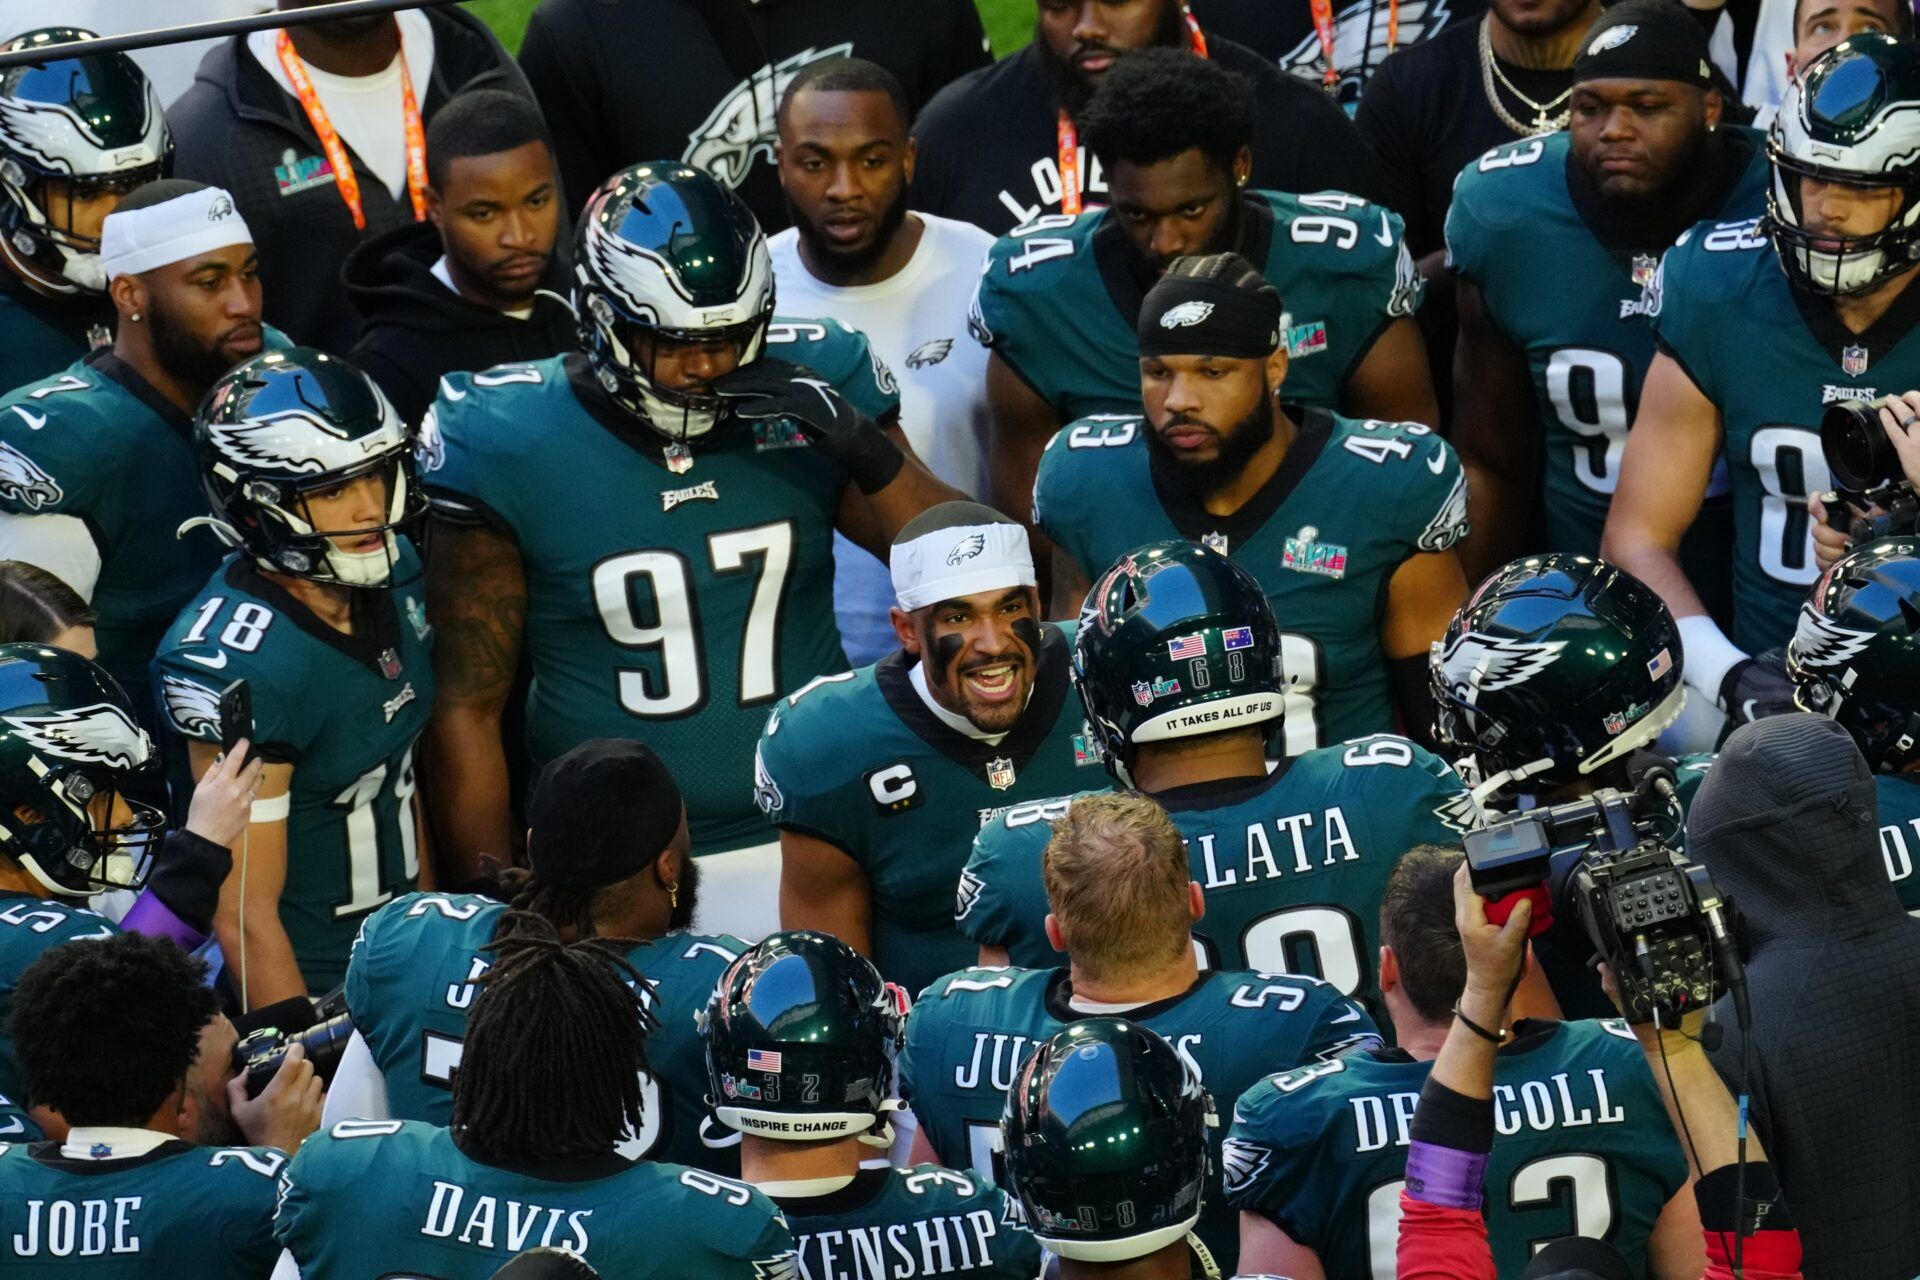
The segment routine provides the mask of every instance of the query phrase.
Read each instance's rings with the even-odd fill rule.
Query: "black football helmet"
[[[774,307],[774,279],[765,237],[745,201],[706,173],[678,162],[653,162],[625,168],[602,183],[589,200],[574,237],[575,305],[581,346],[600,386],[616,403],[671,440],[682,441],[708,434],[721,419],[725,399],[706,390],[669,387],[651,377],[648,347],[656,337],[678,342],[720,341],[732,345],[741,366],[760,358]]]
[[[1020,1200],[1035,1238],[1055,1255],[1076,1260],[1114,1262],[1146,1256],[1187,1236],[1201,1213],[1203,1190],[1211,1169],[1206,1130],[1218,1124],[1213,1102],[1191,1065],[1162,1037],[1133,1021],[1101,1016],[1072,1023],[1038,1046],[1018,1070],[1006,1100],[1001,1130],[1008,1189]]]
[[[310,348],[296,347],[257,354],[219,378],[195,415],[194,435],[204,489],[218,521],[232,531],[248,555],[265,569],[350,587],[392,587],[397,535],[425,515],[426,501],[415,475],[414,434],[372,380],[344,360]],[[379,523],[343,530],[315,529],[306,499],[370,475],[384,485]],[[377,544],[362,550],[343,549],[334,539],[358,536]]]
[[[1886,539],[1857,548],[1825,571],[1801,609],[1795,634],[1787,649],[1787,669],[1796,686],[1795,701],[1805,710],[1832,717],[1851,733],[1872,769],[1897,773],[1911,761],[1920,742],[1920,544],[1910,539]]]
[[[7,53],[45,48],[48,60],[0,71],[0,251],[27,278],[50,292],[101,294],[108,286],[98,238],[74,231],[67,205],[49,191],[57,183],[77,200],[124,193],[170,172],[174,148],[158,95],[139,66],[123,53],[60,57],[58,46],[93,37],[92,33],[65,26],[26,31],[1,45]]]
[[[1456,615],[1430,654],[1430,679],[1437,706],[1436,731],[1440,740],[1472,754],[1483,782],[1501,775],[1536,789],[1575,781],[1653,741],[1679,714],[1686,696],[1682,680],[1683,651],[1677,625],[1662,600],[1636,578],[1597,558],[1557,553],[1518,559],[1487,577]]]
[[[1840,296],[1871,288],[1920,261],[1920,50],[1911,39],[1863,31],[1825,52],[1788,83],[1767,142],[1773,175],[1764,227],[1791,282],[1811,292]],[[1883,228],[1871,234],[1837,239],[1807,227],[1799,183],[1803,178],[1851,187],[1900,189],[1902,198]]]
[[[873,1145],[890,1144],[894,1057],[902,1038],[907,999],[899,987],[884,981],[870,962],[832,935],[804,930],[771,934],[736,960],[721,977],[701,1020],[712,1105],[720,1122],[744,1134],[777,1140],[815,1141],[857,1134]]]
[[[0,850],[24,868],[49,894],[84,897],[111,890],[143,888],[166,823],[162,812],[124,796],[126,784],[155,772],[159,756],[120,685],[97,664],[65,650],[35,643],[0,644]]]
[[[1288,688],[1281,666],[1281,635],[1263,591],[1248,572],[1222,555],[1196,543],[1172,539],[1142,546],[1124,556],[1096,580],[1082,607],[1071,665],[1072,677],[1111,776],[1129,786],[1132,748],[1136,744],[1261,725],[1283,716]]]

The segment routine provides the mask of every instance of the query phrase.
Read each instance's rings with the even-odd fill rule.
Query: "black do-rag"
[[[1139,356],[1197,355],[1264,360],[1280,345],[1283,308],[1278,291],[1262,279],[1254,288],[1214,275],[1183,275],[1178,268],[1189,259],[1178,259],[1147,294],[1136,326]],[[1246,275],[1258,279],[1247,266]]]
[[[682,794],[670,771],[650,749],[638,742],[621,739],[595,739],[583,743],[549,763],[533,784],[528,804],[528,862],[535,876],[547,887],[571,890],[597,890],[632,877],[654,862],[672,841],[681,821]]]
[[[1574,65],[1574,84],[1600,79],[1620,79],[1676,81],[1705,89],[1713,84],[1706,34],[1687,10],[1673,0],[1624,0],[1603,12],[1589,32]]]

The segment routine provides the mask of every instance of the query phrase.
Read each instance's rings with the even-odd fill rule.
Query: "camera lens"
[[[1831,405],[1823,414],[1820,432],[1823,453],[1836,484],[1844,490],[1865,491],[1904,478],[1897,455],[1881,424],[1877,403],[1846,399]]]

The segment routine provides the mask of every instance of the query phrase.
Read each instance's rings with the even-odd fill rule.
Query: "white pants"
[[[709,934],[730,933],[752,943],[779,929],[780,846],[778,841],[699,857],[699,903],[693,923],[695,931]]]

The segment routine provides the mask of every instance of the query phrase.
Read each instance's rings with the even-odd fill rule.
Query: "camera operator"
[[[1620,1022],[1519,1020],[1505,1033],[1509,1002],[1523,968],[1516,958],[1498,970],[1498,992],[1488,993],[1487,965],[1462,945],[1448,886],[1462,875],[1460,852],[1428,844],[1409,851],[1396,866],[1381,906],[1381,986],[1399,1048],[1355,1053],[1268,1077],[1239,1097],[1223,1153],[1227,1201],[1241,1212],[1241,1269],[1300,1277],[1380,1276],[1388,1270],[1399,1202],[1380,1188],[1423,1176],[1408,1147],[1416,1101],[1442,1044],[1468,1020],[1500,1051],[1481,1097],[1498,1096],[1491,1118],[1505,1138],[1484,1164],[1490,1189],[1484,1235],[1503,1275],[1518,1276],[1536,1242],[1586,1233],[1603,1239],[1654,1280],[1698,1280],[1702,1263],[1694,1205],[1684,1194],[1687,1164],[1632,1033]],[[1531,903],[1515,909],[1511,948],[1523,948]],[[1479,1207],[1479,1168],[1475,1169],[1473,1205]]]
[[[1870,422],[1882,432],[1890,449],[1873,449],[1880,467],[1871,469],[1892,471],[1896,465],[1898,473],[1872,478],[1897,484],[1903,481],[1908,488],[1920,487],[1920,435],[1911,434],[1911,428],[1920,422],[1920,390],[1908,390],[1865,405]],[[1837,493],[1811,496],[1808,504],[1813,524],[1812,535],[1818,565],[1824,570],[1858,544],[1858,540],[1832,523],[1832,512]],[[1823,419],[1823,445],[1829,457],[1829,468],[1838,476]],[[1880,442],[1869,439],[1858,442],[1871,448]]]
[[[1920,1270],[1920,1108],[1912,1084],[1920,1070],[1920,922],[1907,918],[1879,863],[1873,774],[1854,741],[1839,723],[1809,715],[1789,715],[1743,727],[1732,734],[1699,789],[1688,814],[1689,852],[1707,867],[1743,916],[1750,1031],[1735,1026],[1730,996],[1716,1006],[1726,1036],[1710,1056],[1735,1089],[1745,1076],[1756,1128],[1770,1150],[1805,1243],[1808,1280],[1910,1277]]]
[[[1498,1038],[1484,1029],[1500,1027],[1522,966],[1532,903],[1522,902],[1501,926],[1488,922],[1486,900],[1474,892],[1464,865],[1453,876],[1454,918],[1464,956],[1467,983],[1413,1115],[1398,1246],[1398,1280],[1493,1280],[1494,1259],[1481,1213],[1484,1175],[1497,1156],[1494,1139],[1498,1118],[1494,1099],[1501,1055]],[[1706,1278],[1728,1277],[1739,1182],[1736,1105],[1707,1062],[1698,1037],[1705,1011],[1690,1016],[1679,1029],[1657,1029],[1650,1022],[1634,1029],[1672,1121],[1690,1136],[1690,1166],[1708,1261]],[[1743,1186],[1749,1201],[1772,1201],[1762,1230],[1750,1235],[1740,1252],[1747,1280],[1795,1276],[1800,1249],[1759,1142],[1748,1141]],[[1551,1258],[1562,1246],[1549,1246],[1525,1271],[1523,1280],[1547,1280],[1605,1274],[1579,1255]]]
[[[321,1086],[312,1065],[292,1050],[265,1091],[252,1100],[231,1066],[236,1031],[219,1009],[202,963],[161,939],[122,935],[47,950],[19,979],[8,1028],[35,1104],[53,1110],[70,1126],[64,1142],[0,1144],[0,1220],[7,1224],[0,1252],[8,1276],[81,1275],[127,1280],[189,1275],[207,1280],[266,1280],[278,1255],[271,1231],[279,1173],[320,1120]],[[223,1146],[244,1136],[253,1146]]]

